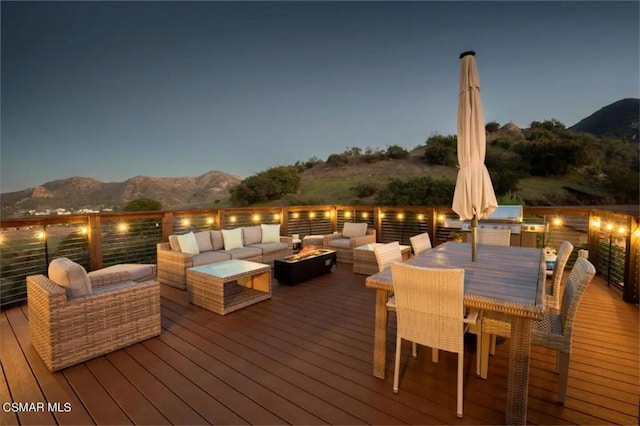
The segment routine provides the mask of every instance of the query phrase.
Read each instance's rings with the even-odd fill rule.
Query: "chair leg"
[[[480,332],[476,337],[476,375],[481,378],[482,357],[483,359],[482,348],[482,333]]]
[[[558,367],[560,375],[559,386],[558,401],[563,404],[565,401],[568,383],[568,374],[570,357],[570,353],[564,353],[558,352]]]
[[[484,379],[488,378],[488,365],[489,359],[490,345],[491,335],[487,334],[488,333],[483,333],[481,339],[480,360],[481,364],[480,369],[480,377]]]
[[[496,349],[496,347],[497,335],[493,334],[491,336],[490,348],[489,352],[491,355],[495,355]]]
[[[463,372],[464,356],[464,352],[460,352],[458,355],[458,359],[457,382],[457,417],[462,419],[463,415]]]
[[[402,340],[400,336],[397,336],[396,341],[396,351],[395,360],[394,373],[393,392],[398,394],[399,374],[400,359],[401,351],[401,340]]]
[[[412,355],[414,359],[417,358],[417,344],[414,342],[412,342]]]
[[[435,348],[432,348],[432,362],[437,363],[439,362],[439,349]]]

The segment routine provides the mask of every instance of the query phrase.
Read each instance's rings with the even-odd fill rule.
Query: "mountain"
[[[116,208],[122,208],[132,200],[143,197],[161,201],[163,209],[201,207],[214,204],[218,200],[228,197],[230,187],[242,181],[241,177],[218,171],[211,171],[196,177],[159,177],[137,176],[122,182],[106,182],[86,177],[73,177],[49,182],[37,187],[14,192],[0,194],[3,216],[15,216],[30,210],[41,210],[63,208],[67,210]]]
[[[638,141],[638,137],[640,116],[640,99],[636,98],[626,98],[613,103],[602,108],[588,117],[587,117],[568,129],[578,132],[585,132],[604,137],[608,137],[623,138],[634,141]]]

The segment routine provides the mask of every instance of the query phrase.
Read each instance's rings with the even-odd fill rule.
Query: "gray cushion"
[[[344,224],[342,235],[344,238],[358,237],[366,235],[367,229],[367,222],[360,223],[346,222]]]
[[[222,232],[219,230],[212,230],[211,232],[210,230],[213,246],[213,250],[223,250],[224,248],[224,242]]]
[[[137,282],[153,279],[156,275],[156,264],[117,264],[87,273],[89,277],[96,277],[102,274],[120,272],[129,272],[129,280]]]
[[[222,251],[209,251],[202,253],[193,256],[193,266],[198,266],[218,262],[229,260],[232,258],[229,254]]]
[[[234,259],[246,259],[254,257],[260,257],[262,254],[262,250],[258,248],[249,247],[236,248],[238,249],[226,250],[222,252],[228,254]]]
[[[49,279],[59,285],[65,288],[67,293],[67,298],[72,298],[91,294],[92,289],[90,279],[84,267],[64,257],[53,259],[50,264],[48,270]]]
[[[346,249],[351,248],[351,242],[350,238],[338,238],[330,240],[329,241],[328,245],[331,247],[341,248]]]
[[[280,251],[286,250],[288,247],[288,245],[284,243],[276,242],[278,243],[268,243],[252,244],[250,247],[261,249],[263,255],[264,254],[268,254]]]
[[[213,248],[210,231],[203,231],[195,233],[195,237],[197,242],[199,252],[213,251]]]
[[[251,227],[242,227],[243,237],[243,242],[245,246],[254,244],[261,243],[262,239],[262,231],[260,226],[255,226]]]

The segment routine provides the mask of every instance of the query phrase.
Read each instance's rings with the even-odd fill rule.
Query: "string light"
[[[439,214],[438,217],[438,221],[442,223],[444,223],[446,219],[446,216],[443,214]]]
[[[309,212],[309,219],[314,219],[316,215],[315,212]]]
[[[423,221],[424,219],[424,214],[418,214],[417,216],[417,220],[419,221]]]
[[[562,225],[562,219],[558,217],[554,218],[552,222],[554,226],[558,226]]]
[[[331,211],[327,211],[324,213],[324,217],[326,218],[330,218],[332,215]]]
[[[274,222],[275,221],[279,221],[280,219],[280,214],[277,213],[273,215]]]
[[[260,222],[261,218],[260,215],[256,214],[255,213],[252,217],[253,222]]]
[[[344,215],[346,217],[344,218],[350,219],[351,217],[351,213],[350,211],[346,211]]]
[[[297,219],[299,218],[299,214],[298,212],[294,212],[293,214],[292,212],[292,218]]]
[[[216,220],[212,217],[208,217],[206,221],[207,224],[209,225],[213,225],[215,221]]]
[[[46,238],[46,232],[44,231],[38,231],[36,235],[37,238],[43,240]]]
[[[190,220],[186,218],[181,221],[182,225],[186,227],[190,226]]]
[[[366,219],[368,218],[368,214],[367,212],[363,212],[362,215],[363,218]]]
[[[404,213],[398,213],[397,216],[396,216],[398,220],[403,220],[404,218]]]
[[[236,223],[237,219],[237,218],[234,214],[232,217],[231,215],[229,219],[231,223]]]

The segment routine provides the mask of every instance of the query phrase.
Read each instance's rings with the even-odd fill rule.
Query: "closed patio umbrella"
[[[484,163],[485,159],[486,145],[485,125],[480,93],[479,79],[473,50],[460,54],[461,65],[458,114],[457,119],[457,152],[459,168],[452,206],[453,211],[457,213],[462,220],[471,220],[472,261],[476,261],[476,245],[477,221],[490,215],[497,207],[497,202],[488,171]]]

